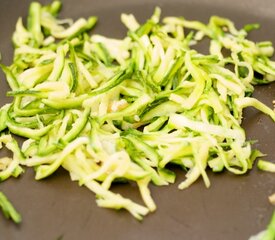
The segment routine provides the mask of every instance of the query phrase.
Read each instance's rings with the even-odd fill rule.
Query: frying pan
[[[206,189],[202,180],[198,181],[187,190],[181,191],[177,189],[177,184],[184,179],[182,174],[177,177],[176,184],[165,187],[150,186],[154,198],[158,207],[157,211],[145,217],[141,223],[124,210],[117,211],[100,208],[96,206],[94,194],[87,189],[70,180],[68,173],[61,169],[47,179],[35,182],[33,169],[29,169],[18,179],[10,179],[0,184],[0,190],[5,193],[23,216],[23,222],[17,225],[6,219],[0,213],[0,239],[7,240],[27,240],[38,239],[42,240],[107,239],[132,240],[138,239],[163,240],[169,239],[174,240],[216,240],[247,239],[251,236],[266,228],[274,208],[268,201],[268,196],[275,191],[275,174],[261,172],[255,167],[248,173],[241,176],[236,176],[227,172],[215,173],[208,172],[211,183],[210,189]],[[106,35],[110,37],[121,37],[126,33],[126,29],[120,22],[120,16],[122,12],[133,13],[141,23],[151,15],[155,6],[160,6],[162,10],[162,16],[183,16],[190,20],[199,20],[206,23],[211,15],[218,15],[232,19],[238,28],[248,23],[260,23],[262,28],[251,33],[249,38],[255,41],[268,40],[275,42],[275,1],[271,0],[232,0],[228,1],[224,0],[141,0],[137,1],[117,0],[108,1],[86,0],[63,0],[63,8],[60,17],[70,17],[74,19],[95,15],[99,17],[99,22],[94,32]],[[271,119],[251,108],[247,108],[245,112],[243,126],[246,130],[247,138],[253,140],[258,140],[254,147],[267,154],[266,159],[275,162],[275,148],[274,144],[275,126]],[[0,0],[0,50],[2,54],[2,63],[9,64],[12,60],[12,50],[11,37],[17,18],[21,15],[25,20],[30,0]],[[264,86],[257,86],[253,96],[272,107],[272,101],[275,97],[275,84]],[[118,184],[113,186],[113,190],[140,202],[136,185]],[[5,95],[8,87],[1,72],[0,105],[10,101]],[[50,3],[46,0],[41,0],[40,3]],[[2,156],[8,153],[1,151]]]

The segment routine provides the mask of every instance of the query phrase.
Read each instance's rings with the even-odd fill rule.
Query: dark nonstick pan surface
[[[178,177],[176,184],[166,187],[159,187],[151,186],[152,194],[158,207],[157,211],[148,215],[142,222],[136,221],[127,211],[114,211],[97,207],[94,194],[87,189],[70,180],[68,173],[59,169],[53,176],[41,181],[34,181],[34,171],[29,169],[18,179],[10,179],[0,184],[0,188],[10,199],[22,215],[23,221],[19,226],[8,220],[0,213],[0,240],[58,240],[115,239],[122,240],[184,240],[241,240],[246,239],[264,229],[267,225],[273,212],[273,207],[268,201],[268,196],[275,191],[275,175],[259,171],[256,166],[248,174],[241,176],[236,176],[226,172],[216,174],[208,172],[211,182],[210,190],[205,188],[203,181],[199,180],[187,190],[181,191],[177,189],[177,185],[184,177]],[[231,18],[239,28],[248,23],[260,23],[262,28],[251,33],[250,38],[256,41],[265,40],[271,40],[275,45],[275,1],[271,0],[254,1],[248,0],[184,0],[141,0],[137,1],[117,0],[108,1],[102,0],[63,0],[62,17],[71,17],[75,19],[95,15],[99,17],[99,23],[94,31],[111,37],[122,37],[126,31],[125,27],[120,23],[120,16],[122,12],[133,13],[141,23],[151,15],[155,6],[161,6],[163,15],[184,16],[185,18],[207,22],[211,14]],[[268,155],[265,159],[275,162],[275,125],[270,118],[249,107],[245,112],[243,125],[246,130],[248,139],[259,140],[254,146]],[[11,38],[18,16],[26,17],[30,0],[0,0],[0,51],[2,55],[2,62],[9,64],[12,60],[12,49]],[[254,96],[271,107],[272,101],[275,97],[275,84],[256,87]],[[136,187],[128,184],[123,185],[115,185],[113,189],[133,199],[137,199]],[[1,106],[10,100],[4,95],[8,89],[4,76],[0,72],[0,100]],[[41,0],[42,4],[50,1]]]

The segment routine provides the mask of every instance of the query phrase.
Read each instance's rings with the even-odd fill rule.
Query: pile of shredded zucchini
[[[47,177],[61,167],[69,171],[72,180],[84,185],[95,193],[98,206],[102,207],[128,210],[135,218],[140,219],[146,214],[155,210],[156,206],[150,194],[149,182],[159,186],[167,185],[174,182],[176,177],[170,166],[179,166],[187,178],[177,186],[184,190],[201,177],[207,187],[211,186],[206,169],[216,172],[227,170],[235,174],[244,174],[252,168],[254,160],[262,154],[251,148],[251,142],[246,140],[245,132],[241,125],[243,108],[252,106],[268,115],[275,121],[275,112],[251,96],[255,84],[269,83],[275,80],[275,62],[270,59],[274,50],[271,42],[253,42],[247,39],[247,33],[259,25],[248,25],[239,31],[229,19],[212,16],[207,24],[196,21],[189,21],[181,17],[167,17],[160,21],[160,9],[156,8],[153,16],[143,24],[139,23],[132,14],[122,14],[121,19],[129,31],[123,39],[113,39],[100,35],[89,33],[96,23],[97,17],[81,18],[74,22],[70,19],[61,20],[56,17],[62,5],[59,1],[54,1],[51,5],[43,6],[36,2],[31,3],[26,28],[19,17],[12,40],[15,46],[13,63],[9,66],[0,65],[11,89],[6,95],[13,97],[13,101],[0,109],[0,143],[12,151],[13,157],[0,158],[0,177],[2,181],[12,176],[17,177],[22,173],[25,166],[34,168],[36,172],[35,180],[39,180]],[[130,182],[136,182],[145,206],[112,192],[111,187],[113,182]],[[194,46],[205,37],[210,39],[209,55],[204,55],[194,50]],[[14,138],[13,134],[25,138],[21,147]]]

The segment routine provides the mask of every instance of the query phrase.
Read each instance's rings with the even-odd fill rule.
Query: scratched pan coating
[[[159,187],[151,186],[153,196],[158,208],[156,212],[145,217],[144,222],[139,222],[125,211],[116,211],[100,208],[96,206],[94,194],[85,188],[70,180],[69,176],[64,170],[59,170],[52,176],[45,180],[35,182],[33,170],[29,169],[18,179],[10,179],[0,184],[0,190],[6,193],[23,217],[23,222],[18,226],[7,220],[0,213],[0,239],[7,240],[21,240],[38,239],[42,240],[107,239],[132,240],[138,239],[163,240],[169,239],[178,240],[195,240],[207,239],[216,240],[247,239],[252,235],[264,229],[268,223],[273,210],[267,199],[268,195],[275,191],[275,175],[261,172],[255,168],[249,173],[242,176],[235,176],[226,172],[215,174],[208,172],[211,182],[211,189],[206,189],[201,179],[187,190],[179,191],[176,186],[184,177],[178,177],[176,184],[166,187]],[[275,1],[269,0],[245,0],[241,1],[237,0],[226,1],[218,0],[188,0],[184,1],[176,0],[165,1],[149,0],[130,1],[124,0],[101,1],[93,0],[63,0],[62,17],[71,17],[75,19],[95,15],[99,17],[99,23],[94,31],[111,37],[122,37],[126,30],[120,22],[120,12],[134,13],[141,22],[150,16],[155,6],[161,6],[164,15],[183,16],[188,19],[199,20],[206,22],[211,15],[217,15],[230,18],[239,28],[245,24],[259,22],[262,28],[250,34],[252,40],[270,40],[275,44],[275,14]],[[259,140],[254,146],[267,154],[266,160],[275,161],[275,148],[274,144],[275,126],[270,119],[257,111],[249,108],[245,112],[243,125],[246,130],[248,138]],[[30,1],[24,0],[0,0],[0,51],[5,64],[11,63],[12,56],[11,36],[18,16],[26,17]],[[275,97],[275,84],[258,87],[253,95],[271,107]],[[127,184],[114,186],[114,190],[134,199],[139,200],[136,186]],[[8,89],[4,76],[0,72],[1,86],[0,99],[1,105],[9,101],[5,94]],[[50,1],[41,1],[42,4]]]

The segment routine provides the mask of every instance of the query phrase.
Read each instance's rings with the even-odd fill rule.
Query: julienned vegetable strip
[[[7,198],[1,191],[0,194],[0,208],[1,208],[3,213],[6,218],[10,218],[16,223],[20,223],[22,219],[21,220],[21,216],[16,210],[11,203]]]
[[[262,239],[263,240],[270,240],[275,238],[275,214],[274,212],[271,218],[270,222]]]
[[[112,39],[96,34],[88,35],[98,19],[93,16],[87,19],[81,18],[74,22],[70,19],[58,19],[57,15],[61,7],[61,2],[55,0],[51,5],[43,6],[38,2],[31,3],[26,28],[19,17],[12,39],[15,47],[13,63],[9,66],[0,65],[11,89],[7,94],[13,98],[12,102],[2,107],[0,111],[0,143],[12,151],[13,157],[0,158],[0,177],[2,181],[12,176],[17,178],[23,171],[23,166],[34,167],[37,180],[47,177],[61,167],[69,171],[72,180],[84,185],[96,194],[97,204],[102,207],[127,210],[138,219],[155,210],[156,206],[150,193],[150,183],[161,186],[175,182],[176,175],[170,166],[178,166],[187,171],[185,180],[178,185],[180,189],[187,188],[201,176],[207,188],[211,186],[207,173],[209,168],[216,172],[226,169],[235,174],[243,174],[251,169],[256,158],[263,155],[258,151],[252,150],[251,142],[246,140],[245,133],[241,126],[243,107],[252,106],[275,119],[275,112],[251,96],[255,84],[268,83],[275,80],[275,63],[270,59],[274,50],[271,42],[254,43],[246,38],[249,31],[259,26],[253,25],[238,30],[230,20],[215,16],[211,17],[208,24],[177,17],[167,17],[160,21],[160,9],[156,8],[155,12],[144,24],[140,24],[132,14],[122,14],[121,19],[128,29],[127,35],[121,39]],[[145,207],[113,192],[111,186],[114,181],[135,182],[144,202]],[[194,50],[194,46],[204,38],[210,38],[209,55],[204,55]],[[273,164],[260,161],[258,165],[261,169],[273,171]],[[24,137],[23,143],[20,147],[10,133]],[[230,52],[229,56],[224,56],[222,49],[226,49]]]
[[[271,217],[270,221],[266,229],[255,235],[250,237],[249,240],[273,240],[275,237],[275,213],[274,211]]]

